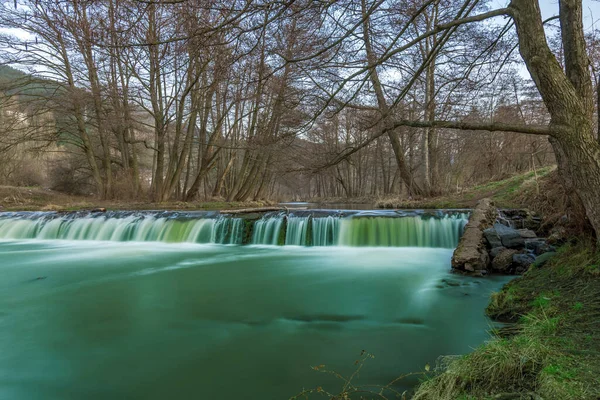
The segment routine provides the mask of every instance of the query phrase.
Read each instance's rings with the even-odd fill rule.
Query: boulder
[[[510,273],[512,270],[513,260],[513,256],[518,254],[517,250],[511,249],[507,249],[505,248],[499,252],[492,262],[492,270],[497,272],[506,273]]]
[[[525,248],[533,252],[537,256],[549,252],[553,252],[557,249],[555,247],[547,243],[546,239],[540,238],[525,240]]]
[[[512,259],[516,273],[521,274],[525,272],[529,267],[529,266],[535,262],[536,258],[532,255],[526,253],[524,254],[514,254]]]
[[[567,238],[567,232],[565,228],[561,226],[555,226],[557,227],[553,228],[547,240],[549,244],[553,245],[557,245],[565,243]]]
[[[503,209],[498,211],[500,216],[499,221],[505,225],[511,227],[524,228],[536,231],[540,229],[542,220],[540,216],[530,211],[523,209]]]
[[[495,247],[491,249],[489,253],[492,258],[495,258],[501,251],[506,250],[506,248],[502,246],[498,246],[500,247]]]
[[[526,239],[530,239],[537,238],[537,234],[533,231],[528,229],[518,229],[519,235],[520,233],[521,238]]]
[[[493,225],[501,241],[503,246],[508,248],[515,249],[521,249],[525,247],[525,240],[521,237],[520,233],[516,229],[508,227],[499,223],[497,223]]]
[[[502,243],[500,238],[494,228],[488,228],[483,231],[483,233],[486,240],[490,248],[502,247]]]
[[[452,267],[454,271],[479,275],[484,274],[490,262],[483,233],[484,230],[492,226],[497,216],[497,212],[493,202],[489,199],[482,199],[473,211],[465,228],[462,236],[452,258]]]

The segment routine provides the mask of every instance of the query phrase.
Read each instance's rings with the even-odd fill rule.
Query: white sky
[[[594,28],[600,28],[600,0],[583,0],[584,12],[584,24],[586,29]],[[551,17],[558,14],[558,0],[539,0],[540,6],[542,10],[542,14],[544,19]],[[493,0],[492,4],[498,8],[507,6],[509,2],[508,0]]]

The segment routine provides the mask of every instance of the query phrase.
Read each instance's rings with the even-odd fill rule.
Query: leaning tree
[[[479,0],[463,0],[453,17],[440,21],[428,30],[415,37],[406,36],[407,28],[416,19],[443,0],[378,0],[366,1],[349,0],[329,3],[346,10],[363,8],[359,20],[353,25],[347,23],[343,34],[332,37],[331,43],[317,53],[320,57],[345,40],[353,40],[361,36],[367,45],[362,52],[352,49],[367,62],[362,71],[355,72],[329,93],[328,103],[349,106],[360,96],[352,94],[350,99],[335,99],[339,94],[349,92],[340,88],[344,85],[365,88],[376,93],[378,103],[386,106],[378,108],[380,129],[367,140],[349,148],[338,156],[331,164],[341,161],[383,135],[393,137],[390,132],[401,126],[421,128],[440,128],[475,131],[503,131],[547,136],[555,152],[559,173],[570,196],[571,207],[580,208],[600,238],[600,142],[594,126],[594,92],[584,33],[582,0],[559,0],[559,15],[544,21],[538,0],[512,0],[503,8],[486,11]],[[460,120],[404,119],[401,113],[394,112],[394,106],[400,104],[410,88],[440,52],[453,35],[465,34],[462,28],[477,21],[494,27],[493,18],[504,18],[508,28],[516,32],[515,44],[538,90],[550,116],[550,123],[546,125],[531,125],[496,123],[474,123]],[[377,69],[389,71],[392,58],[399,57],[434,35],[437,39],[423,58],[423,62],[405,80],[391,95],[392,99],[385,102],[378,80]],[[377,53],[369,47],[369,38],[361,33],[360,29],[370,29],[367,23],[378,13],[389,13],[393,8],[390,4],[399,3],[405,6],[409,4],[413,11],[408,20],[398,24],[395,32],[385,32],[393,39]],[[562,54],[558,57],[549,46],[544,27],[547,22],[556,20],[560,22],[559,31],[562,42]],[[345,14],[339,10],[328,14],[335,18]],[[370,84],[357,85],[357,77]],[[304,61],[310,57],[305,56],[292,61]],[[337,21],[334,26],[344,26]]]

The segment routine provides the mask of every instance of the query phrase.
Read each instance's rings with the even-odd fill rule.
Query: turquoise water
[[[343,374],[351,374],[353,363],[363,348],[376,356],[362,371],[358,383],[385,383],[405,372],[421,370],[426,363],[433,364],[441,354],[464,354],[488,338],[489,323],[483,312],[491,291],[498,289],[506,279],[475,279],[449,275],[452,249],[419,247],[363,247],[331,246],[333,231],[339,228],[330,220],[319,221],[330,230],[317,239],[330,247],[254,246],[184,243],[13,239],[0,242],[0,399],[286,399],[309,387],[321,386],[333,391],[342,384],[333,377],[313,371],[310,366],[322,364]],[[299,220],[294,232],[301,237],[304,231]],[[400,382],[399,388],[409,388],[415,380]],[[459,286],[447,286],[442,280],[453,279]]]
[[[141,214],[87,215],[82,217],[64,216],[50,213],[17,215],[0,213],[0,239],[16,239],[128,241],[180,243],[259,244],[273,245],[328,246],[431,247],[454,248],[457,244],[467,220],[467,214],[444,215],[437,217],[414,216],[390,217],[379,211],[365,215],[344,216],[336,215],[320,216],[268,215],[256,220],[226,217],[210,218],[203,216],[181,216],[169,217],[153,214]]]

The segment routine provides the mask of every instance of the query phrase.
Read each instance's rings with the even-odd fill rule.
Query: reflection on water
[[[482,313],[491,291],[499,288],[503,280],[463,278],[448,274],[452,250],[420,248],[281,247],[146,243],[41,241],[0,241],[0,399],[155,399],[176,398],[221,399],[286,399],[307,387],[319,385],[331,390],[341,385],[330,376],[313,372],[309,366],[323,364],[342,373],[351,373],[356,357],[364,348],[376,356],[360,375],[360,382],[383,383],[402,373],[421,369],[440,355],[464,353],[487,338],[488,322]]]

